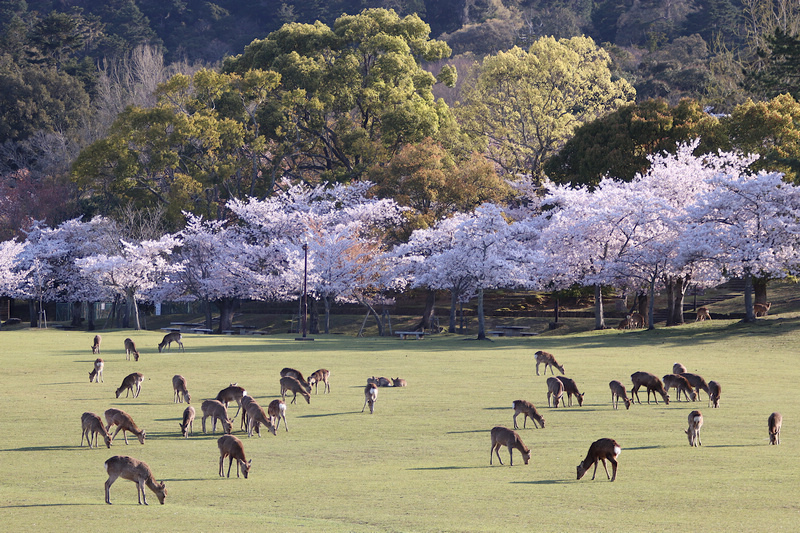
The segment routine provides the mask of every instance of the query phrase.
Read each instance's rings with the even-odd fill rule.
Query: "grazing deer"
[[[398,377],[399,378],[392,378],[393,387],[405,387],[408,385],[407,384],[406,380]]]
[[[242,396],[241,401],[242,416],[240,419],[240,427],[243,431],[247,431],[248,426],[249,422],[249,418],[247,412],[247,408],[250,403],[255,403],[255,399],[246,394]]]
[[[127,337],[124,341],[124,345],[126,352],[126,360],[130,360],[132,354],[134,357],[134,361],[138,361],[140,355],[136,348],[134,341]]]
[[[243,443],[237,437],[230,435],[224,435],[218,439],[218,445],[220,453],[219,473],[220,477],[224,477],[223,472],[223,464],[225,457],[229,457],[229,466],[227,474],[228,479],[230,476],[230,472],[233,461],[237,460],[237,478],[240,470],[246,480],[251,467],[252,460],[247,462],[243,448]]]
[[[501,465],[503,465],[499,452],[500,446],[505,446],[509,448],[510,461],[510,465],[513,466],[513,449],[519,450],[523,458],[524,464],[528,465],[530,457],[530,450],[523,442],[516,432],[505,427],[497,426],[491,429],[490,465],[492,465],[492,453],[496,454]]]
[[[171,332],[165,335],[162,340],[158,345],[158,350],[160,354],[166,346],[167,350],[171,351],[171,343],[176,342],[182,352],[185,351],[182,341],[182,336],[181,332]]]
[[[553,367],[557,368],[564,376],[564,367],[557,362],[552,354],[540,350],[535,353],[536,367],[536,375],[539,375],[539,365],[544,363],[544,371],[545,375],[548,367],[550,367],[551,375],[554,375]]]
[[[621,330],[630,329],[630,319],[628,315],[627,317],[619,322],[617,327],[616,328],[616,329]]]
[[[768,419],[769,439],[771,445],[776,445],[780,444],[780,434],[782,423],[782,415],[778,412],[773,412]]]
[[[657,393],[661,394],[665,404],[669,405],[669,396],[664,388],[662,381],[656,376],[647,372],[639,371],[631,375],[633,386],[631,393],[634,398],[641,404],[641,403],[638,393],[639,388],[643,386],[647,388],[647,397],[648,405],[650,402],[650,395],[652,391],[656,405],[658,404],[656,394]]]
[[[221,402],[217,400],[205,400],[201,405],[201,409],[203,413],[202,422],[202,427],[203,433],[206,433],[206,418],[211,417],[212,421],[212,433],[215,433],[217,420],[220,420],[223,428],[223,432],[227,434],[231,433],[232,429],[232,421],[228,418],[227,407]]]
[[[663,376],[663,383],[666,391],[669,392],[670,388],[675,388],[677,392],[676,400],[681,401],[681,392],[687,400],[696,401],[697,399],[697,394],[693,389],[689,381],[683,376],[679,374],[668,374]]]
[[[552,406],[551,405],[551,395],[553,399],[553,407],[558,408],[560,402],[562,398],[564,391],[564,387],[561,381],[554,377],[547,378],[548,393],[547,391],[548,407]]]
[[[286,392],[293,392],[294,395],[291,403],[296,403],[296,394],[300,393],[310,405],[310,396],[305,387],[295,378],[290,376],[286,376],[280,378],[281,391],[281,395],[284,400]]]
[[[288,425],[285,418],[286,406],[285,402],[282,400],[276,399],[271,401],[266,412],[273,421],[276,431],[279,427],[281,419],[283,420],[285,429],[288,433]]]
[[[183,437],[188,438],[190,434],[193,434],[193,422],[196,414],[194,406],[189,405],[183,412],[183,418],[179,425],[181,429],[181,433]]]
[[[145,486],[155,493],[160,503],[164,504],[167,491],[164,482],[157,483],[150,469],[146,463],[127,456],[113,456],[104,463],[105,468],[109,476],[105,484],[105,500],[107,504],[111,504],[110,497],[110,487],[119,477],[132,481],[137,484],[137,489],[138,503],[148,505],[144,489]]]
[[[693,410],[688,416],[688,421],[689,427],[685,432],[687,435],[690,446],[694,447],[702,445],[700,438],[700,430],[703,424],[703,418],[702,413],[698,410]]]
[[[707,384],[703,377],[693,373],[685,372],[680,374],[682,376],[686,378],[695,390],[699,399],[700,390],[705,391],[710,398],[709,388]]]
[[[594,468],[592,479],[594,481],[597,469],[598,461],[602,461],[608,479],[612,482],[615,480],[618,467],[617,458],[621,452],[621,447],[614,439],[606,438],[601,438],[591,444],[586,457],[577,467],[577,480],[580,480],[594,463]],[[609,476],[606,463],[607,459],[612,465],[613,476]]]
[[[95,355],[101,354],[100,353],[101,336],[99,334],[94,336],[92,348],[92,353]]]
[[[136,435],[141,445],[145,444],[146,433],[144,430],[140,430],[135,423],[130,415],[119,409],[111,408],[103,412],[107,423],[106,431],[110,430],[111,426],[116,425],[117,428],[112,436],[112,441],[121,429],[126,445],[128,444],[127,437],[127,432],[131,432],[132,434]]]
[[[709,310],[707,307],[699,307],[696,311],[696,321],[712,320]]]
[[[89,374],[89,382],[98,382],[98,380],[104,382],[103,376],[104,362],[102,358],[97,358],[94,363],[93,369]]]
[[[190,403],[190,395],[187,388],[187,384],[186,379],[180,375],[176,375],[172,377],[172,381],[174,392],[174,403],[181,403],[185,400],[187,404]]]
[[[767,316],[769,310],[771,306],[771,302],[764,304],[757,303],[753,305],[755,316],[760,317]]]
[[[618,404],[620,397],[623,401],[627,411],[630,407],[633,402],[628,398],[626,389],[620,381],[616,380],[612,380],[609,384],[610,389],[612,394],[612,405],[615,410],[618,409]]]
[[[708,382],[709,394],[709,403],[712,408],[718,408],[721,392],[721,385],[716,381],[713,380]]]
[[[680,363],[677,363],[677,362],[673,364],[672,371],[673,374],[681,374],[687,372],[687,370],[685,366]]]
[[[261,436],[260,427],[261,424],[265,425],[270,433],[276,436],[276,428],[271,419],[260,405],[254,401],[246,403],[246,412],[248,420],[248,436],[252,438],[253,430],[255,429],[259,437]]]
[[[535,426],[538,429],[540,423],[543,429],[545,426],[545,419],[540,415],[535,407],[532,403],[525,400],[516,400],[511,403],[514,410],[513,421],[514,429],[518,429],[517,420],[517,416],[520,414],[524,414],[523,425],[525,429],[527,420],[530,416]]]
[[[645,324],[644,316],[639,313],[632,313],[628,318],[630,325],[629,327],[632,329],[640,329],[644,328]]]
[[[319,369],[310,375],[307,381],[310,386],[314,386],[315,390],[315,394],[318,393],[318,385],[321,381],[324,384],[323,393],[330,392],[330,388],[329,381],[330,374],[329,370],[325,369]]]
[[[116,398],[120,397],[122,390],[126,391],[126,399],[129,394],[133,394],[133,398],[138,398],[141,390],[141,384],[143,380],[143,374],[139,372],[135,372],[130,374],[124,378],[120,387],[115,390]]]
[[[231,383],[229,386],[221,390],[216,397],[216,400],[224,404],[226,408],[231,401],[236,402],[237,406],[238,406],[237,411],[233,418],[237,417],[242,407],[241,401],[243,397],[247,395],[247,391],[243,387],[239,386],[235,383]]]
[[[370,414],[374,413],[374,405],[377,400],[378,392],[378,388],[376,384],[372,383],[368,383],[364,389],[365,401],[364,405],[362,408],[362,414],[368,404],[370,408]]]
[[[574,380],[564,377],[558,376],[555,378],[562,382],[564,390],[568,397],[568,405],[572,407],[572,395],[576,396],[579,406],[582,406],[583,400],[586,393],[580,393]]]
[[[296,379],[310,394],[311,391],[311,387],[307,380],[303,377],[302,373],[297,370],[292,368],[287,367],[282,369],[280,373],[281,377],[292,377]]]
[[[111,437],[103,424],[102,420],[97,414],[90,412],[84,412],[81,418],[82,428],[81,446],[82,446],[84,435],[90,448],[92,448],[92,441],[94,441],[94,447],[99,447],[97,435],[99,434],[103,435],[106,446],[110,448],[112,441],[112,437]]]

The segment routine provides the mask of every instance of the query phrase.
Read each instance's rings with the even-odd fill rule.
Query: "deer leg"
[[[499,454],[499,450],[501,447],[501,445],[499,443],[495,445],[495,452],[498,459],[501,465],[503,465],[504,464]]]
[[[609,457],[609,461],[610,463],[611,461],[613,474],[611,479],[612,483],[615,480],[617,471],[618,462],[613,458]]]
[[[110,487],[120,475],[116,474],[110,474],[109,477],[105,483],[105,502],[111,506],[110,497]]]
[[[220,477],[224,477],[224,464],[223,466],[224,460],[225,455],[221,455],[219,463],[219,475]]]
[[[598,464],[598,460],[596,458],[594,462],[594,467],[592,479],[593,481],[595,478],[596,472]]]
[[[144,480],[141,480],[137,482],[137,495],[139,498],[139,502],[140,506],[143,502],[145,504],[143,505],[148,505],[147,501],[146,500]]]
[[[227,472],[227,476],[229,479],[230,475],[230,472],[233,460],[233,456],[231,454],[229,457],[229,467]],[[237,478],[238,476],[238,464],[237,466]]]
[[[601,458],[604,469],[607,475],[607,479],[611,479],[610,478],[607,468],[606,460],[605,458]]]

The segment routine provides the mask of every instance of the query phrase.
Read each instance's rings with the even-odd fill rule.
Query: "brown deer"
[[[232,429],[232,421],[228,418],[227,407],[221,402],[217,400],[205,400],[201,405],[201,409],[203,413],[202,422],[202,427],[203,433],[206,433],[206,419],[211,416],[212,422],[212,433],[215,433],[217,420],[220,420],[223,428],[223,432],[227,434],[231,433]]]
[[[665,404],[669,405],[669,396],[664,388],[662,381],[656,376],[647,372],[639,371],[631,375],[633,386],[631,393],[633,398],[637,400],[640,405],[641,403],[638,393],[639,388],[643,386],[647,389],[647,397],[648,405],[650,402],[650,395],[652,391],[656,405],[658,404],[656,394],[657,393],[661,394]]]
[[[503,465],[502,460],[499,454],[499,449],[503,446],[509,447],[510,465],[513,466],[513,449],[519,450],[523,458],[524,464],[528,465],[530,458],[530,450],[523,442],[516,432],[505,427],[497,426],[491,429],[490,465],[492,465],[492,453],[496,454],[501,465]]]
[[[93,354],[96,355],[100,354],[100,352],[101,336],[99,334],[94,336],[93,340],[92,351]]]
[[[576,384],[575,381],[570,378],[556,376],[556,380],[557,379],[562,382],[563,388],[568,397],[568,405],[572,407],[572,395],[576,396],[577,402],[581,407],[584,399],[585,393],[580,393]]]
[[[301,372],[295,369],[288,367],[284,367],[280,372],[281,377],[292,377],[296,379],[310,394],[311,391],[311,387],[307,380],[303,376]]]
[[[146,433],[144,430],[140,430],[135,423],[130,415],[119,409],[111,408],[103,412],[107,423],[106,431],[110,431],[111,425],[116,425],[117,428],[112,436],[112,441],[121,429],[126,445],[128,444],[127,437],[127,432],[134,434],[142,445],[145,443]]]
[[[143,380],[143,374],[139,372],[135,372],[130,374],[124,378],[120,387],[115,390],[116,398],[120,397],[122,390],[126,391],[126,399],[129,394],[133,394],[133,398],[138,398],[141,390],[141,384]]]
[[[182,336],[181,332],[170,332],[163,337],[162,341],[158,345],[158,350],[161,354],[165,347],[169,351],[171,351],[171,345],[174,341],[178,346],[182,352],[185,351],[182,341]]]
[[[325,369],[319,369],[310,375],[307,381],[310,386],[314,386],[315,390],[315,394],[318,393],[318,385],[321,381],[324,384],[323,389],[323,393],[330,392],[330,388],[329,381],[330,374],[329,370]]]
[[[253,400],[253,401],[246,403],[246,412],[248,420],[248,436],[251,437],[255,429],[259,437],[261,437],[260,427],[262,424],[266,426],[269,432],[276,436],[276,428],[273,423],[271,418],[267,414],[261,406]]]
[[[285,429],[288,433],[288,426],[285,415],[286,409],[286,405],[283,400],[273,399],[268,406],[267,413],[272,420],[276,430],[279,428],[281,419],[283,420]]]
[[[233,461],[237,460],[237,478],[240,470],[246,480],[251,467],[252,460],[248,461],[245,456],[243,448],[243,443],[236,437],[232,435],[224,435],[218,439],[218,445],[220,453],[219,473],[220,477],[224,477],[223,470],[223,464],[225,457],[229,457],[229,466],[227,474],[228,479],[230,476],[230,472]]]
[[[696,309],[696,321],[712,320],[709,309],[706,307],[700,307]]]
[[[286,392],[293,392],[294,395],[291,403],[295,403],[297,394],[301,394],[310,405],[310,396],[305,387],[301,383],[300,381],[293,377],[290,376],[280,377],[281,393],[282,399],[285,399]]]
[[[705,391],[710,398],[710,394],[708,386],[704,378],[699,375],[692,373],[686,372],[679,374],[686,378],[695,390],[699,399],[700,390]]]
[[[769,439],[771,445],[780,445],[780,434],[782,423],[782,415],[778,412],[773,412],[768,419]]]
[[[620,381],[616,380],[612,380],[609,384],[610,389],[612,394],[612,405],[615,410],[618,409],[618,403],[620,398],[623,400],[626,410],[629,409],[632,403],[632,400],[628,398],[626,389]]]
[[[127,480],[133,481],[137,486],[138,503],[148,505],[144,489],[145,486],[155,493],[160,503],[164,504],[167,491],[164,482],[157,483],[148,465],[143,462],[128,456],[113,456],[106,461],[104,465],[109,477],[105,483],[105,500],[107,504],[111,504],[110,497],[110,486],[120,477]]]
[[[685,432],[687,435],[690,446],[694,447],[702,445],[700,438],[700,430],[703,424],[703,414],[698,410],[693,410],[688,416],[688,421],[689,427]]]
[[[242,387],[237,385],[237,383],[231,383],[229,386],[219,391],[218,395],[216,396],[216,400],[224,404],[226,408],[231,401],[236,402],[237,406],[237,412],[233,418],[237,418],[242,406],[241,402],[243,397],[247,395],[247,391]]]
[[[379,386],[379,380],[375,376],[371,376],[373,377],[367,378],[367,384],[373,384],[377,386]]]
[[[99,382],[98,381],[104,382],[103,375],[104,366],[104,362],[102,358],[97,358],[94,363],[93,369],[89,374],[89,382]]]
[[[124,345],[126,352],[126,360],[130,360],[132,354],[134,357],[134,361],[138,361],[140,356],[136,348],[134,341],[127,337],[124,341]]]
[[[644,316],[639,313],[632,313],[628,318],[630,325],[629,327],[632,329],[641,329],[645,327],[645,323]]]
[[[545,375],[548,367],[550,367],[551,375],[554,375],[553,367],[557,368],[564,376],[564,367],[557,362],[552,354],[540,350],[535,353],[536,367],[536,375],[539,375],[539,365],[544,363],[544,371]]]
[[[630,321],[629,317],[626,317],[626,318],[620,321],[617,326],[616,329],[621,330],[630,329]]]
[[[677,362],[673,364],[672,371],[673,374],[681,374],[687,372],[687,370],[685,366],[680,363],[677,363]]]
[[[97,435],[99,434],[103,435],[106,446],[110,448],[112,441],[112,437],[111,437],[103,424],[102,420],[97,414],[90,412],[83,413],[81,418],[82,428],[81,446],[83,446],[83,439],[85,435],[89,448],[92,448],[92,441],[94,441],[94,447],[99,447]]]
[[[189,405],[183,412],[183,418],[179,425],[181,429],[181,433],[183,437],[188,438],[190,434],[193,434],[193,423],[196,414],[194,406]]]
[[[564,392],[564,388],[562,382],[558,379],[554,377],[550,377],[547,380],[548,393],[547,391],[548,407],[552,406],[551,405],[551,395],[552,399],[553,407],[558,408],[560,402],[562,398]]]
[[[172,381],[174,392],[174,403],[183,403],[184,399],[187,404],[191,403],[190,402],[190,395],[187,388],[187,384],[186,379],[180,375],[176,375],[172,377]]]
[[[721,385],[716,381],[713,380],[708,382],[709,394],[709,403],[712,408],[718,408],[721,392]]]
[[[606,438],[601,438],[591,444],[586,457],[577,467],[577,480],[580,480],[594,463],[594,468],[592,479],[594,481],[597,469],[598,461],[602,461],[608,479],[612,482],[615,480],[618,467],[617,458],[621,452],[621,447],[614,439]],[[609,476],[606,463],[607,459],[612,465],[613,476]]]
[[[364,389],[365,401],[364,405],[362,408],[362,414],[368,404],[370,408],[370,414],[374,413],[374,405],[377,400],[378,392],[378,388],[376,384],[372,383],[368,383]]]
[[[677,392],[676,400],[681,401],[681,392],[687,400],[696,401],[697,399],[697,395],[690,383],[685,377],[679,374],[668,374],[663,376],[663,383],[666,391],[669,392],[670,388],[675,388]]]
[[[524,415],[523,424],[523,428],[526,428],[526,423],[528,418],[532,419],[534,426],[538,429],[540,423],[543,429],[545,426],[545,418],[539,414],[536,408],[532,403],[525,400],[516,400],[511,403],[514,410],[513,421],[514,429],[518,429],[517,421],[517,417],[520,413]]]
[[[241,397],[241,403],[242,415],[240,419],[240,427],[243,431],[247,431],[248,426],[249,422],[249,418],[247,412],[247,408],[250,403],[255,403],[255,399],[250,396],[246,394]]]
[[[399,378],[392,378],[393,387],[405,387],[408,385],[407,384],[406,380],[398,377]]]
[[[771,302],[764,304],[757,303],[753,305],[755,316],[760,317],[767,316],[768,312],[771,307]]]

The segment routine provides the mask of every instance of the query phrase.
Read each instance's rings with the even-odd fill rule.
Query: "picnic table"
[[[210,334],[214,331],[210,329],[197,327],[198,328],[192,328],[192,331],[196,333],[203,334]]]
[[[495,329],[503,332],[505,336],[518,336],[522,335],[524,330],[530,329],[531,328],[528,326],[502,325],[495,328]]]
[[[395,334],[399,335],[400,339],[403,340],[407,339],[410,336],[414,336],[418,340],[422,339],[425,335],[424,331],[395,331]]]

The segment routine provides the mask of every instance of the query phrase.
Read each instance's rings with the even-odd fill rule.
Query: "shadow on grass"
[[[60,446],[34,446],[1,450],[7,452],[16,452],[14,451],[23,452],[50,451],[62,451],[72,449],[80,449],[82,446],[74,445],[64,445]],[[82,447],[88,450],[88,446],[84,446]],[[103,445],[104,449],[106,447]]]
[[[413,471],[433,471],[452,470],[471,469],[475,469],[494,468],[490,465],[485,465],[483,466],[453,466],[431,467],[424,467],[410,468],[406,470]]]
[[[354,411],[350,412],[341,412],[333,413],[317,414],[301,415],[296,418],[315,418],[335,416],[351,414],[360,414],[362,411]]]
[[[446,434],[461,434],[482,433],[488,433],[492,430],[488,429],[480,429],[476,430],[472,430],[456,431],[447,432]]]
[[[31,504],[9,505],[0,505],[0,509],[27,508],[51,507],[74,506],[99,505],[107,505],[104,501],[102,504],[98,503],[94,504],[84,503],[53,503]]]
[[[562,479],[558,480],[543,480],[521,481],[512,481],[511,484],[542,485],[568,484],[575,483],[575,480],[565,480]]]

